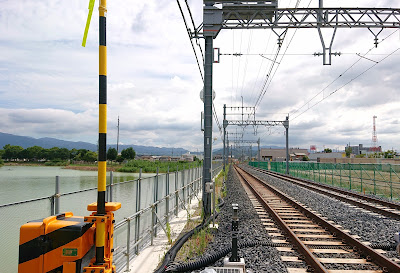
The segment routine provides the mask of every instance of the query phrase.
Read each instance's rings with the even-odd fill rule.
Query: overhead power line
[[[202,71],[195,47],[192,40],[191,35],[191,29],[189,28],[184,14],[180,3],[179,0],[177,0],[177,2],[182,18],[184,22],[187,33],[195,56],[197,64],[202,80],[204,81],[203,73]],[[187,1],[186,3],[188,8],[189,8]],[[193,17],[190,15],[190,16],[192,19],[193,20]],[[203,58],[203,64],[204,62],[204,56]],[[194,20],[193,22],[193,26],[194,24]],[[191,14],[191,12],[189,13]]]
[[[336,78],[320,91],[305,103],[302,106],[296,110],[292,112],[292,115],[295,114],[305,107],[308,106],[306,110],[295,116],[292,120],[296,119],[298,117],[313,107],[317,105],[328,97],[335,93],[342,88],[348,84],[352,81],[368,71],[384,60],[388,57],[394,55],[394,54],[398,49],[388,55],[384,54],[387,57],[384,57],[381,61],[377,62],[365,57],[373,50],[377,47],[375,45],[369,49],[365,54],[356,54],[360,57],[342,73],[337,76]],[[318,96],[326,90],[333,84],[349,71],[358,63],[363,59],[367,59],[374,62],[374,65],[373,65],[369,68],[354,78],[349,82],[337,89],[332,93],[330,93],[327,97],[323,97],[322,100],[319,101],[311,106],[309,106],[310,101],[311,102]],[[384,42],[387,39],[399,30],[396,30],[383,39],[380,43]]]

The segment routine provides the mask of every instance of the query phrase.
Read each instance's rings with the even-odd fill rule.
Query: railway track
[[[400,221],[400,204],[383,200],[380,199],[341,189],[327,185],[306,180],[298,178],[291,177],[273,172],[257,168],[251,168],[257,171],[286,181],[290,182],[307,189],[318,192],[325,195],[335,198],[339,200],[362,208]]]
[[[336,226],[332,223],[303,205],[273,187],[268,185],[263,181],[240,168],[236,167],[235,168],[259,215],[270,215],[274,222],[266,218],[262,221],[271,235],[288,241],[292,244],[293,248],[280,249],[285,253],[292,253],[287,256],[281,256],[282,260],[286,261],[292,266],[287,268],[289,273],[315,272],[334,273],[365,273],[400,272],[400,266],[389,259],[377,251],[362,243],[354,236]],[[305,261],[309,268],[299,268],[293,265],[293,263]],[[294,251],[299,252],[299,257],[293,256]],[[273,227],[276,223],[281,231]]]

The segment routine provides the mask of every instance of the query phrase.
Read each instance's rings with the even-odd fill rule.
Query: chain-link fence
[[[376,164],[326,163],[304,162],[289,162],[290,175],[301,178],[309,179],[314,181],[341,187],[365,193],[378,195],[386,197],[392,200],[400,200],[400,165],[388,164]],[[275,172],[282,173],[286,172],[286,162],[270,162],[270,170]],[[251,166],[268,169],[268,162],[250,162]]]

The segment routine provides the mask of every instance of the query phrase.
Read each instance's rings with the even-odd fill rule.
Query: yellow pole
[[[99,128],[98,149],[99,147],[98,156],[98,186],[97,209],[97,215],[106,215],[105,204],[106,182],[106,145],[107,123],[107,61],[106,38],[106,16],[107,12],[106,5],[106,0],[100,0],[99,9]],[[96,223],[96,264],[100,264],[104,263],[105,234],[106,234],[105,223]]]

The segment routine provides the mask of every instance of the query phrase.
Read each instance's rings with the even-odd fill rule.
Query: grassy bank
[[[200,164],[197,162],[166,162],[158,161],[152,162],[144,160],[132,160],[125,164],[126,165],[121,168],[117,171],[124,172],[131,172],[138,173],[141,167],[143,173],[154,173],[157,171],[157,167],[159,168],[159,172],[162,173],[166,173],[168,170],[168,166],[170,172],[174,172],[178,169],[179,170],[191,168],[198,166]]]

